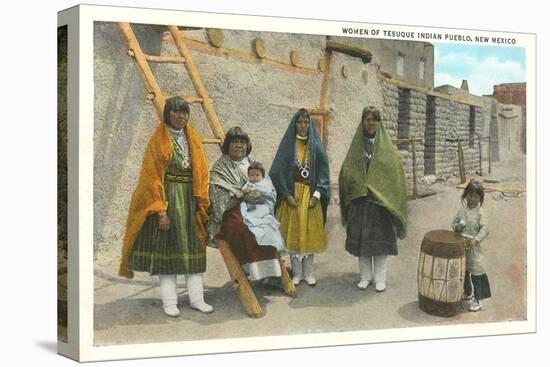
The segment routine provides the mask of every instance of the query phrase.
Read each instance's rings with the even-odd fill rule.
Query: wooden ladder
[[[177,26],[168,26],[169,30],[180,55],[176,56],[156,56],[144,54],[130,24],[129,23],[119,22],[119,28],[128,46],[128,54],[134,58],[138,70],[145,84],[148,93],[146,98],[153,102],[159,117],[162,121],[166,97],[162,93],[149,65],[149,62],[171,63],[183,63],[189,75],[196,92],[198,96],[182,96],[188,103],[201,103],[214,136],[214,138],[203,139],[203,143],[222,144],[224,139],[225,135],[213,106],[212,102],[200,77],[198,70],[194,64],[191,55]],[[260,304],[249,280],[244,272],[238,260],[233,253],[228,243],[217,239],[217,244],[227,268],[235,290],[247,314],[254,318],[261,317],[266,313]],[[282,259],[278,257],[282,273],[282,284],[283,292],[292,297],[296,297],[296,291]]]
[[[162,92],[149,65],[149,62],[166,63],[183,63],[189,75],[197,95],[198,96],[181,96],[187,103],[200,103],[205,113],[212,132],[215,137],[202,139],[204,144],[221,144],[225,137],[224,132],[214,108],[213,103],[202,81],[197,68],[194,63],[191,55],[177,26],[168,26],[169,30],[180,55],[181,56],[162,56],[148,55],[143,52],[140,45],[130,24],[125,22],[118,22],[119,28],[127,44],[129,55],[134,58],[138,70],[143,80],[148,93],[146,98],[152,101],[154,105],[160,120],[162,120],[165,102],[167,98]]]

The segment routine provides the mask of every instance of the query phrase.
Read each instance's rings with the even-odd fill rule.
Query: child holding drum
[[[485,215],[481,207],[484,200],[484,192],[481,183],[474,179],[471,179],[461,196],[461,200],[463,207],[459,209],[452,222],[452,229],[456,232],[462,234],[466,243],[466,271],[464,283],[464,295],[463,299],[470,301],[469,311],[475,312],[481,309],[481,300],[487,298],[491,297],[490,284],[483,265],[483,252],[481,246],[481,241],[486,238],[489,232]],[[466,200],[466,206],[463,205]]]

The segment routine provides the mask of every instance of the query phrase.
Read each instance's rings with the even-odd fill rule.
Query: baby
[[[244,223],[254,235],[258,244],[262,246],[274,246],[281,254],[286,252],[285,244],[280,232],[280,224],[274,216],[274,210],[276,198],[276,192],[272,183],[269,177],[265,177],[265,170],[262,164],[258,162],[252,162],[248,168],[248,182],[243,186],[242,191],[249,196],[255,196],[254,204],[245,202],[241,202],[241,212]]]

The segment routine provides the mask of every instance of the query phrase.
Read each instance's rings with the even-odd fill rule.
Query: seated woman
[[[248,157],[252,149],[249,137],[241,127],[232,127],[227,132],[222,148],[223,155],[214,163],[211,170],[210,193],[211,207],[208,226],[209,242],[211,246],[216,247],[216,238],[227,242],[250,280],[258,280],[270,277],[280,277],[288,274],[281,267],[277,250],[274,246],[259,246],[254,235],[243,222],[240,203],[244,202],[253,204],[257,202],[257,197],[252,191],[245,193],[242,188],[248,181],[248,168],[253,161]],[[283,288],[288,294],[289,287],[283,283]],[[284,282],[286,277],[282,277]]]

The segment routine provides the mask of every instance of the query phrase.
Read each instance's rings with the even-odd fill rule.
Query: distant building
[[[444,85],[434,88],[435,91],[453,96],[459,96],[472,102],[482,103],[484,106],[484,120],[482,129],[478,132],[483,136],[491,136],[491,159],[495,161],[511,158],[526,152],[526,122],[525,93],[526,83],[512,83],[495,85],[493,95],[486,95],[482,97],[471,94],[463,87],[468,85],[467,80],[463,80],[461,88],[457,88],[450,85]],[[489,154],[487,145],[482,150],[483,160]]]
[[[495,99],[504,104],[510,104],[517,105],[522,107],[526,107],[526,83],[502,83],[504,84],[495,85],[493,88],[493,93],[490,97]]]
[[[526,151],[526,82],[522,83],[505,83],[493,86],[493,95],[489,96],[504,104],[509,104],[513,105],[520,106],[522,110],[522,133],[521,142],[522,152],[525,153]]]

